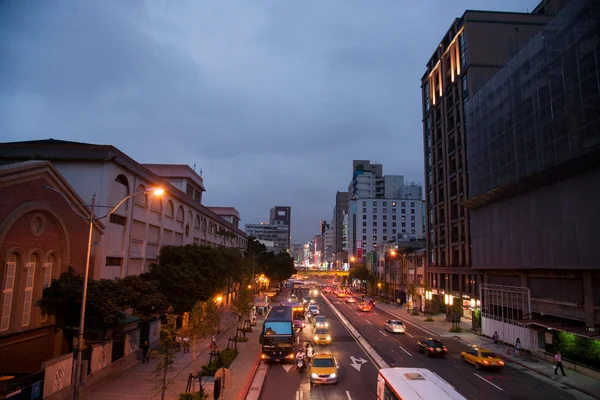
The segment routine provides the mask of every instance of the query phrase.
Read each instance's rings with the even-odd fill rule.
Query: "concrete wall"
[[[73,353],[68,353],[47,361],[42,364],[42,368],[45,370],[43,399],[51,397],[64,389],[71,388],[73,376],[73,366],[74,364]]]
[[[482,335],[489,337],[493,337],[494,332],[498,332],[499,337],[499,341],[509,344],[514,348],[516,341],[518,337],[521,342],[521,349],[533,352],[538,352],[538,340],[537,331],[519,325],[515,325],[502,322],[498,320],[482,317]]]

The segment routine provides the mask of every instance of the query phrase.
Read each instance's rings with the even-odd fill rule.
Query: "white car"
[[[385,323],[385,330],[386,330],[393,333],[406,333],[406,327],[402,321],[398,320],[387,320]]]

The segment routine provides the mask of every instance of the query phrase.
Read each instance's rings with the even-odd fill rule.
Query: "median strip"
[[[357,329],[350,323],[332,303],[325,295],[321,294],[321,296],[326,303],[327,303],[334,313],[338,318],[344,325],[349,332],[355,339],[357,343],[361,346],[367,355],[379,369],[384,368],[390,368],[390,367],[365,339],[361,336]]]

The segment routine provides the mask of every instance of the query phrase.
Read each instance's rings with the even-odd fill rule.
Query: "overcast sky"
[[[331,220],[336,190],[345,191],[351,178],[352,159],[368,159],[384,164],[384,174],[403,174],[407,180],[423,183],[423,168],[420,81],[426,62],[453,21],[467,9],[530,11],[539,0],[239,0],[110,1],[104,0],[37,1],[16,0],[0,2],[0,141],[9,141],[51,138],[113,145],[139,162],[196,164],[204,172],[206,205],[234,206],[240,211],[243,223],[266,221],[272,205],[292,206],[292,237],[297,243],[310,239],[319,229],[319,219]]]

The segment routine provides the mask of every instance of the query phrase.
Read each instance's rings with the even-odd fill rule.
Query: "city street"
[[[320,307],[320,313],[327,317],[332,338],[332,344],[328,346],[314,346],[315,352],[328,351],[336,356],[340,365],[340,378],[338,383],[330,385],[310,385],[308,370],[301,374],[295,369],[295,364],[273,364],[269,366],[263,389],[260,396],[261,400],[280,399],[288,399],[367,400],[376,398],[377,368],[324,301],[318,296],[317,301]],[[308,322],[301,335],[300,344],[304,346],[313,334],[313,326]],[[283,301],[284,296],[279,295],[279,301]]]
[[[349,321],[371,344],[380,356],[390,365],[396,367],[411,367],[428,368],[453,385],[461,394],[470,399],[521,399],[542,398],[546,400],[555,399],[581,399],[589,397],[551,380],[539,376],[525,369],[508,364],[500,371],[492,371],[476,370],[472,365],[461,362],[460,353],[468,347],[450,338],[441,338],[448,349],[448,355],[444,358],[429,358],[417,351],[417,343],[421,338],[434,336],[405,321],[407,334],[390,334],[383,329],[386,319],[396,319],[375,306],[371,312],[358,312],[356,304],[347,304],[332,294],[327,297]],[[503,348],[496,349],[492,347],[492,351],[503,352]]]

